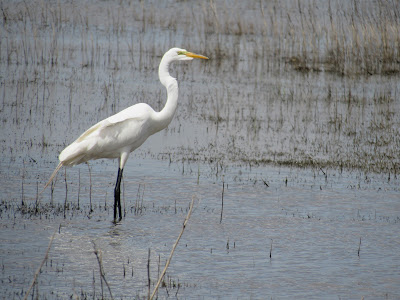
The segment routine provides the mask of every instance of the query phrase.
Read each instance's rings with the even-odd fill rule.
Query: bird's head
[[[176,79],[169,75],[169,64],[175,61],[186,61],[191,60],[194,58],[208,59],[208,57],[190,52],[184,49],[178,48],[172,48],[166,52],[161,60],[159,67],[159,77],[161,82],[165,87],[169,86],[168,80],[172,79],[175,84],[176,84]]]
[[[165,55],[165,56],[168,55],[169,56],[171,60],[185,61],[186,60],[192,60],[193,58],[208,59],[208,57],[198,54],[193,53],[188,51],[184,49],[176,48],[171,48]]]

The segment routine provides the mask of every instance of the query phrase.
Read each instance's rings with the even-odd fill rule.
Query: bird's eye
[[[178,51],[177,54],[180,55],[186,55],[186,51]]]

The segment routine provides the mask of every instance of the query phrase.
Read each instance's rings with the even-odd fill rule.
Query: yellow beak
[[[190,52],[186,52],[185,55],[189,57],[196,58],[205,59],[209,59],[208,57],[198,54],[197,54]]]

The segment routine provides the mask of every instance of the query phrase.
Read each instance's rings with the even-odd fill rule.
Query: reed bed
[[[344,168],[360,168],[370,171],[398,173],[399,140],[394,130],[399,126],[396,110],[398,106],[396,80],[399,70],[399,29],[399,5],[394,1],[328,1],[326,5],[317,5],[312,1],[265,1],[231,4],[213,0],[193,5],[180,2],[160,7],[155,1],[139,5],[122,2],[113,6],[106,3],[34,2],[2,1],[1,8],[0,66],[3,124],[16,126],[15,135],[3,137],[2,151],[14,153],[17,147],[30,151],[39,146],[44,153],[52,153],[75,138],[76,134],[101,119],[140,100],[160,110],[166,100],[154,74],[160,58],[166,49],[178,45],[209,55],[210,63],[195,71],[205,76],[197,85],[188,86],[184,81],[190,81],[195,69],[182,66],[174,66],[182,82],[182,104],[175,123],[166,130],[167,134],[178,135],[191,119],[204,124],[221,136],[221,128],[227,132],[218,146],[212,139],[200,146],[193,143],[181,148],[174,148],[171,160],[238,161],[245,163],[274,163],[304,166],[322,165]],[[54,137],[61,130],[57,124],[60,119],[76,126],[60,139]],[[149,79],[144,86],[140,78]],[[384,76],[370,79],[371,75]]]
[[[400,54],[400,7],[396,1],[328,1],[326,5],[317,5],[312,1],[265,1],[230,5],[224,2],[211,0],[197,5],[180,4],[162,7],[155,3],[132,5],[122,3],[114,8],[105,4],[51,3],[2,2],[2,32],[0,61],[6,65],[22,63],[26,65],[69,66],[79,62],[84,67],[103,66],[109,68],[120,68],[125,55],[129,55],[132,65],[143,67],[143,55],[158,56],[172,43],[186,44],[188,48],[197,45],[216,59],[229,57],[236,61],[241,57],[263,60],[278,67],[282,64],[289,64],[299,71],[333,72],[342,75],[371,74],[397,74],[400,70],[399,66]],[[149,43],[143,39],[144,34],[155,29],[162,32],[153,32]],[[105,44],[97,38],[99,32],[106,35]],[[162,38],[164,32],[169,34]]]

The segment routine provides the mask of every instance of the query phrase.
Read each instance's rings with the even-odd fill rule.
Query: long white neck
[[[168,126],[170,122],[171,122],[177,108],[178,98],[178,87],[177,80],[169,74],[169,64],[170,62],[168,58],[164,56],[161,61],[159,68],[159,78],[161,82],[167,90],[167,101],[164,107],[161,111],[157,113],[157,118],[159,125],[160,130],[161,130]]]

